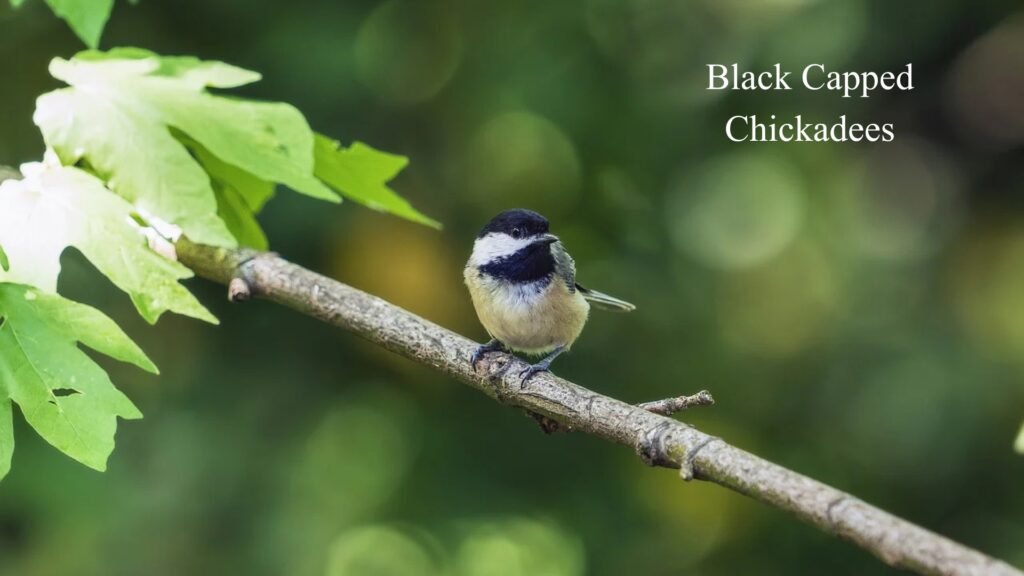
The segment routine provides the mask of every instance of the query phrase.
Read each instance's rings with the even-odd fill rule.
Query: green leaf
[[[156,368],[140,349],[108,318],[93,308],[19,284],[0,282],[0,394],[18,404],[27,422],[47,441],[66,454],[92,468],[102,471],[113,448],[117,417],[128,419],[141,418],[141,414],[131,401],[113,386],[104,370],[77,346],[78,342],[96,351],[156,374]],[[0,412],[0,472],[9,469],[13,443],[9,404],[2,402],[5,406]]]
[[[188,146],[210,176],[218,204],[218,213],[240,245],[266,251],[268,247],[267,239],[255,217],[266,202],[274,195],[274,184],[260,179],[245,171],[224,162],[194,142],[187,141]]]
[[[167,90],[148,91],[148,98],[163,107],[169,124],[183,131],[224,162],[238,167],[263,180],[282,183],[296,191],[323,200],[338,202],[338,196],[313,176],[313,134],[301,113],[289,104],[253,102],[208,95],[198,98],[186,98]]]
[[[9,261],[7,255],[2,246],[0,246],[0,270],[5,271],[9,270]]]
[[[249,208],[241,194],[236,189],[219,182],[214,182],[214,189],[218,204],[218,213],[240,245],[258,250],[268,250],[268,241],[265,234],[255,217],[253,210]]]
[[[128,293],[139,312],[148,322],[153,323],[167,310],[215,323],[216,319],[178,281],[192,276],[192,272],[180,264],[157,254],[148,247],[146,238],[133,219],[133,208],[128,202],[112,193],[94,176],[75,168],[28,165],[28,174],[24,180],[9,180],[0,184],[0,243],[4,246],[10,265],[9,271],[0,273],[0,280],[32,285],[48,292],[55,292],[60,271],[60,256],[69,245],[75,247],[118,287]]]
[[[420,213],[387,185],[408,163],[407,158],[379,151],[358,141],[348,148],[341,147],[340,143],[317,133],[315,148],[315,175],[345,197],[370,208],[399,216],[406,219],[440,229],[440,223]]]
[[[55,14],[67,22],[75,34],[87,45],[91,48],[95,48],[98,44],[104,27],[110,15],[114,0],[44,0]],[[17,9],[23,4],[25,0],[10,0],[10,4]]]
[[[204,62],[188,57],[161,57],[141,49],[125,48],[106,52],[86,51],[69,60],[56,59],[51,62],[50,73],[72,86],[40,96],[34,117],[47,143],[66,165],[84,160],[118,193],[134,204],[141,212],[177,225],[194,241],[224,246],[235,246],[235,239],[218,213],[218,201],[208,176],[175,133],[186,136],[222,162],[263,181],[281,183],[301,193],[336,203],[340,198],[313,175],[313,133],[300,112],[290,105],[228,98],[207,93],[206,88],[233,88],[260,79],[258,74],[218,62]]]
[[[12,412],[12,404],[3,398],[0,402],[0,479],[6,476],[10,470],[14,447],[13,417]]]
[[[105,25],[110,15],[115,0],[45,0],[56,15],[67,22],[76,35],[90,48],[95,48],[98,44]]]

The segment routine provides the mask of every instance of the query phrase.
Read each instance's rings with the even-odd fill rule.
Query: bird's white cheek
[[[485,265],[498,258],[509,256],[530,245],[530,239],[515,239],[505,233],[490,233],[475,241],[473,252],[470,258],[470,264],[477,267]]]

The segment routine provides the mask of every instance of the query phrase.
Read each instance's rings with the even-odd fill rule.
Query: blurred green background
[[[476,230],[499,210],[519,206],[541,211],[577,259],[580,281],[637,303],[633,315],[596,314],[572,353],[557,362],[556,373],[612,396],[636,402],[710,388],[719,405],[682,416],[704,430],[993,555],[1024,566],[1024,458],[1010,449],[1024,416],[1024,17],[1018,1],[918,2],[778,0],[353,1],[144,0],[135,7],[118,1],[103,42],[226,61],[260,71],[265,80],[242,91],[246,96],[292,102],[316,128],[346,142],[357,139],[413,159],[395,188],[447,227],[441,233],[348,204],[328,208],[297,195],[279,194],[262,217],[273,247],[291,259],[392,301],[444,326],[483,340],[460,278]],[[576,433],[545,437],[529,419],[454,382],[317,322],[264,302],[229,307],[222,288],[197,280],[190,284],[221,319],[219,328],[172,316],[147,327],[121,295],[75,253],[68,253],[62,291],[111,313],[162,368],[158,379],[107,361],[116,382],[146,413],[142,422],[121,423],[108,473],[94,473],[50,448],[19,420],[13,472],[0,485],[0,575],[243,574],[346,575],[893,574],[864,552],[774,510],[710,484],[680,484],[674,471],[647,469],[628,451]],[[35,96],[59,85],[45,73],[48,60],[82,48],[66,26],[36,0],[17,11],[0,4],[0,164],[39,159],[42,141],[31,121]],[[816,61],[838,70],[897,70],[912,61],[916,89],[851,100],[825,92],[707,93],[706,63],[794,69]],[[897,140],[890,144],[733,144],[723,134],[732,114],[774,114],[819,122],[894,122]]]

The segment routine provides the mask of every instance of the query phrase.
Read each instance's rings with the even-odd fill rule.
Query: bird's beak
[[[543,243],[550,244],[554,243],[559,241],[559,238],[552,234],[548,233],[541,236],[538,241]]]

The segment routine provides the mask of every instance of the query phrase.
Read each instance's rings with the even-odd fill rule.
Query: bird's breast
[[[552,274],[532,282],[516,283],[493,277],[472,266],[467,266],[464,275],[476,311],[481,322],[490,335],[516,350],[531,353],[543,353],[559,346],[570,346],[581,332],[589,313],[589,305],[577,291],[570,291],[563,280]]]

